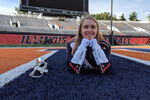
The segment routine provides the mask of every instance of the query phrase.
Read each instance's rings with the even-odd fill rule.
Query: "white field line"
[[[123,49],[118,49],[116,50],[121,50],[134,52],[144,53],[148,53],[149,55],[150,52],[147,52],[135,50]],[[115,49],[114,48],[114,50],[115,50]]]
[[[118,54],[116,53],[110,53],[113,55],[117,56],[131,60],[144,64],[150,66],[150,61],[147,61],[139,59],[132,57],[127,56]]]
[[[2,74],[0,74],[0,88],[4,86],[4,85],[8,83],[19,76],[24,73],[28,70],[32,68],[34,68],[32,67],[36,65],[36,59],[38,58],[35,58],[35,59],[25,64],[19,66],[9,71]],[[51,56],[59,50],[55,50],[51,52],[40,57],[43,57],[45,59]]]

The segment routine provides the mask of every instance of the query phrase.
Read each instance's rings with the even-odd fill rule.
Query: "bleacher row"
[[[51,34],[58,34],[75,35],[78,31],[79,21],[75,20],[77,19],[72,19],[58,20],[58,18],[43,17],[35,16],[31,16],[23,15],[25,16],[17,15],[12,15],[14,16],[6,15],[0,15],[0,33],[5,32],[22,32],[20,33],[26,32],[30,34],[31,33],[44,34],[42,33]],[[113,27],[114,35],[117,36],[150,36],[150,22],[134,21],[113,21]],[[105,35],[109,35],[110,33],[110,21],[105,21],[99,20],[98,22],[100,27],[100,31]]]

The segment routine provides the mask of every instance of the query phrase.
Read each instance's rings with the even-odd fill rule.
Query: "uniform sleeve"
[[[81,67],[81,66],[77,64],[72,63],[71,60],[73,57],[72,53],[71,55],[72,49],[71,45],[72,41],[71,43],[67,43],[66,46],[66,64],[69,71],[73,73],[78,73],[78,75]]]
[[[110,62],[101,64],[102,68],[101,66],[101,72],[103,73],[112,72],[112,65],[110,60],[111,48],[110,44],[108,42],[104,41],[100,41],[99,44],[104,52],[109,61]]]
[[[109,57],[111,53],[111,48],[110,44],[106,41],[100,41],[99,44],[104,52],[107,58],[109,59]]]
[[[66,46],[66,59],[67,67],[71,61],[71,60],[73,56],[72,54],[71,56],[72,49],[70,45],[72,43],[67,43]]]

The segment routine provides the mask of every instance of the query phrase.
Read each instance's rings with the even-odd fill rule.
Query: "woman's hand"
[[[83,38],[81,42],[80,46],[85,47],[89,46],[90,40],[86,38]]]
[[[98,43],[96,39],[92,39],[91,41],[90,39],[89,46],[92,47],[94,49],[97,47]]]

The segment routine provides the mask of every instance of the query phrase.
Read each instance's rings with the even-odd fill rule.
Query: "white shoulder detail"
[[[70,47],[73,49],[75,46],[75,42],[71,42],[73,43],[70,43]]]

